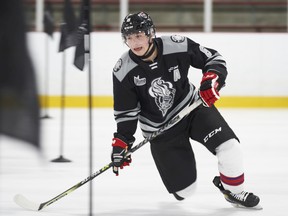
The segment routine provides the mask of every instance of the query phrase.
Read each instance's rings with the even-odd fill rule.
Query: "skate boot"
[[[257,196],[252,193],[247,192],[243,191],[240,193],[235,194],[229,191],[230,190],[225,190],[220,180],[220,176],[216,176],[213,181],[214,185],[222,192],[226,200],[231,203],[234,207],[245,207],[250,208],[261,209],[263,208],[259,205],[258,204],[260,200],[258,196]]]

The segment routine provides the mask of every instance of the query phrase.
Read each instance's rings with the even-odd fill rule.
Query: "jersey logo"
[[[140,78],[139,75],[136,77],[134,75],[134,84],[137,86],[142,86],[146,84],[146,78]]]
[[[176,43],[181,43],[185,41],[185,37],[184,36],[174,35],[172,37],[171,35],[171,40]]]
[[[169,72],[173,72],[173,78],[174,82],[175,82],[181,78],[180,72],[178,66],[177,64],[177,66],[173,66],[168,69]]]
[[[118,72],[121,68],[122,64],[122,59],[120,58],[115,65],[113,69],[114,72]]]
[[[212,58],[212,53],[206,48],[200,45],[199,47],[200,51],[206,55],[206,57],[210,58],[211,56]]]
[[[155,102],[159,109],[162,113],[163,118],[164,117],[169,109],[171,108],[173,104],[176,91],[173,87],[172,83],[168,82],[166,82],[159,77],[159,78],[154,79],[151,83],[151,87],[149,89],[149,93],[154,99],[155,97]]]

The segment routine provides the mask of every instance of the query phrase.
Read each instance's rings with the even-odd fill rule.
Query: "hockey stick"
[[[27,198],[20,194],[15,195],[14,200],[15,203],[23,208],[30,210],[37,211],[39,211],[57,201],[85,184],[112,167],[112,162],[110,162],[110,163],[100,169],[72,187],[53,198],[48,201],[39,204],[31,201],[27,199]],[[134,152],[140,148],[144,145],[149,142],[162,133],[177,123],[184,117],[201,104],[203,103],[200,99],[194,103],[190,106],[184,109],[180,112],[179,111],[178,115],[173,118],[159,129],[146,138],[141,142],[133,147],[126,155],[126,157]]]

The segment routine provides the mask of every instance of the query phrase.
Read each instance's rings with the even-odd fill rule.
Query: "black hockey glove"
[[[211,107],[220,97],[219,92],[220,86],[218,81],[219,77],[216,73],[211,72],[207,72],[203,75],[200,87],[199,95],[200,95],[202,102],[203,100],[203,105],[207,107]]]
[[[117,177],[119,174],[119,168],[122,169],[123,169],[124,166],[129,166],[132,161],[131,155],[125,157],[125,154],[131,149],[133,142],[129,143],[128,140],[124,137],[116,133],[115,132],[114,137],[112,140],[112,148],[111,159],[113,163],[113,171],[116,175]]]

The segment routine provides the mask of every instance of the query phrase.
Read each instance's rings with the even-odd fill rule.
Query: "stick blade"
[[[20,194],[18,194],[14,196],[14,202],[21,207],[25,209],[31,210],[34,211],[38,211],[40,206],[40,205],[29,200],[27,198]]]

